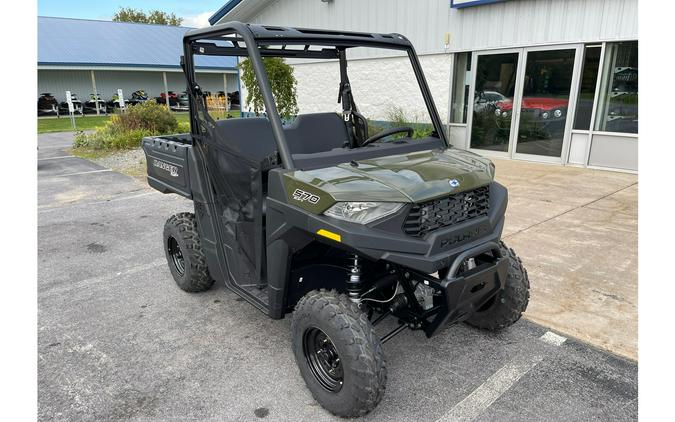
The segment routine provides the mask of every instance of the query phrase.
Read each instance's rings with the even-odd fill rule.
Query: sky
[[[88,0],[38,0],[38,16],[48,16],[105,20],[110,20],[115,12],[121,7],[130,7],[146,11],[155,9],[170,13],[174,13],[178,16],[184,18],[182,26],[197,27],[209,26],[208,18],[228,0],[192,0],[188,1],[182,0],[100,0],[96,1]]]

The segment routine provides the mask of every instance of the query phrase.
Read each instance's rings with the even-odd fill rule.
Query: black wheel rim
[[[338,392],[342,387],[344,380],[344,374],[342,364],[334,344],[328,336],[321,330],[315,327],[311,327],[306,330],[303,337],[303,351],[310,369],[312,373],[321,386],[328,391],[333,392]]]
[[[185,265],[183,255],[177,241],[174,237],[169,237],[168,242],[168,251],[172,262],[177,272],[182,276],[185,272]]]

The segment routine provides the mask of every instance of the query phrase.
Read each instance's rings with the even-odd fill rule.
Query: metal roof
[[[220,20],[243,0],[228,0],[224,5],[211,16],[208,20],[211,25],[214,25]]]
[[[183,35],[192,28],[162,25],[130,23],[51,17],[38,17],[38,65],[63,66],[121,67],[166,68],[180,68],[180,57],[183,53]],[[221,69],[236,69],[237,59],[233,57],[199,56],[196,60],[196,68]]]

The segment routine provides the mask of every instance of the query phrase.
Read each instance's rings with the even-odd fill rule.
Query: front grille
[[[420,204],[413,205],[403,225],[403,229],[406,234],[412,236],[421,237],[437,229],[461,223],[474,218],[487,215],[489,208],[489,186],[484,186],[473,190],[463,192],[444,198],[435,200]]]

